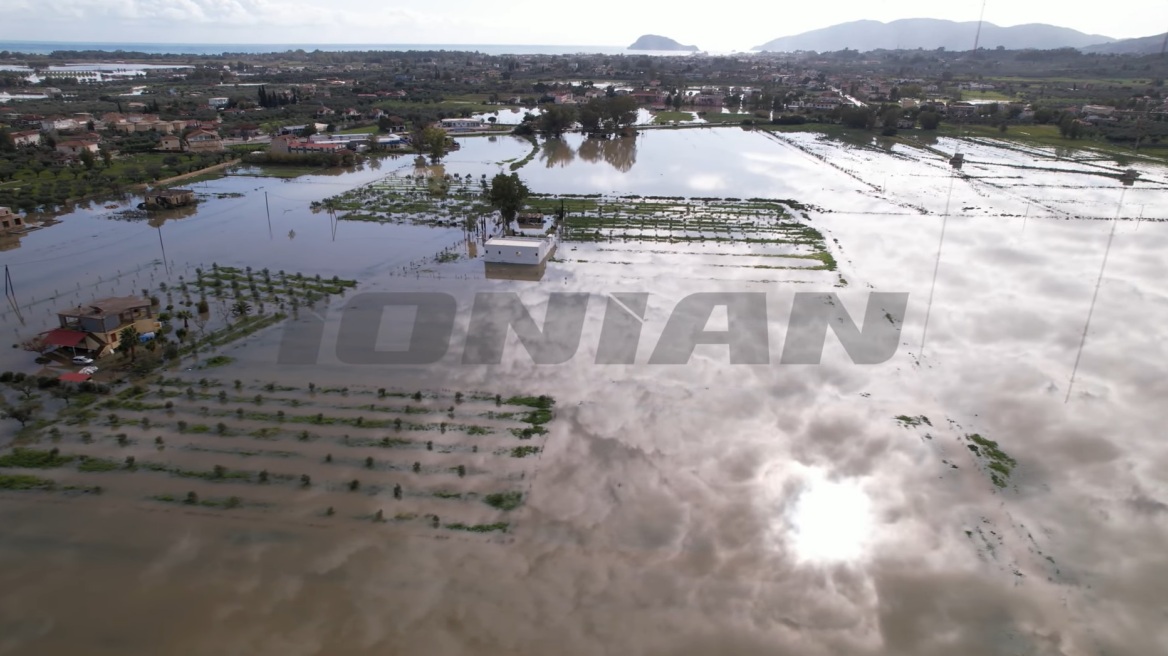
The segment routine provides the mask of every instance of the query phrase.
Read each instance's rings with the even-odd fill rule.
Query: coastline
[[[425,51],[476,52],[489,55],[562,55],[585,54],[672,56],[696,55],[700,53],[685,51],[632,50],[623,46],[583,45],[498,44],[375,44],[365,43],[313,44],[295,43],[277,44],[193,43],[69,42],[4,40],[0,44],[0,49],[15,53],[44,56],[59,51],[81,52],[96,51],[111,53],[123,51],[129,54],[211,56],[229,54],[267,54],[301,50],[308,52],[317,50],[327,52],[366,51]],[[730,54],[709,52],[709,54]]]

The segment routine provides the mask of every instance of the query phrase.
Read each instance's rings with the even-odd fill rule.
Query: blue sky
[[[626,45],[643,33],[662,34],[711,51],[746,50],[771,39],[850,20],[926,17],[976,21],[982,5],[979,1],[939,3],[934,0],[897,0],[881,3],[834,0],[831,11],[818,11],[770,0],[741,0],[721,15],[713,15],[706,3],[695,13],[678,10],[679,4],[635,3],[614,0],[553,4],[540,0],[510,0],[504,4],[465,0],[350,0],[340,3],[330,0],[6,0],[0,40],[106,41],[200,43],[429,43]],[[988,0],[984,19],[999,25],[1045,22],[1118,38],[1144,36],[1168,31],[1168,3],[1163,0],[1128,0],[1121,11],[1079,11],[1063,0],[1032,0],[1010,3]]]

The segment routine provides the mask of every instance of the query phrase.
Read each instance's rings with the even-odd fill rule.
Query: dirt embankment
[[[129,190],[146,189],[152,186],[157,187],[181,181],[193,177],[220,170],[241,163],[241,159],[236,158],[223,163],[201,169],[177,176],[159,180],[152,183],[144,183],[128,187]]]

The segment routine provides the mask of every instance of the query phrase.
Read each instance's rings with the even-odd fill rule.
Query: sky
[[[26,40],[109,42],[243,43],[525,44],[627,46],[643,33],[659,34],[714,52],[748,50],[769,40],[847,21],[866,19],[888,21],[903,18],[927,17],[976,22],[982,5],[975,1],[944,3],[920,0],[900,0],[880,3],[836,0],[830,12],[813,11],[762,0],[743,0],[734,4],[734,11],[718,16],[706,11],[682,12],[673,4],[664,12],[657,3],[629,3],[618,0],[596,0],[584,6],[557,8],[538,0],[512,0],[501,6],[470,0],[397,0],[390,2],[355,0],[339,3],[326,0],[42,0],[6,0],[0,40]],[[1003,26],[1044,22],[1117,38],[1148,36],[1168,30],[1168,4],[1162,0],[1129,0],[1121,12],[1069,12],[1067,3],[1053,0],[987,1],[984,20]]]

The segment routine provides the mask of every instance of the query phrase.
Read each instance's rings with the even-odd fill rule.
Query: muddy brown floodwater
[[[648,131],[630,140],[596,145],[573,135],[545,147],[518,172],[537,193],[791,198],[813,207],[797,218],[822,231],[839,271],[778,271],[756,268],[750,243],[564,242],[539,283],[486,278],[461,229],[333,220],[308,204],[413,166],[408,157],[352,172],[291,180],[235,175],[195,187],[205,198],[195,214],[161,224],[114,220],[115,209],[76,210],[0,254],[14,280],[20,310],[0,314],[4,335],[15,341],[48,326],[57,307],[177,281],[212,263],[356,278],[359,289],[300,315],[291,326],[324,320],[314,365],[277,363],[284,327],[261,331],[225,349],[235,361],[217,369],[167,372],[187,385],[238,379],[252,392],[274,382],[309,404],[308,383],[369,395],[378,390],[551,395],[557,405],[538,456],[517,462],[478,452],[463,486],[523,481],[524,504],[499,516],[484,506],[427,501],[421,512],[465,513],[468,521],[509,520],[507,533],[483,536],[425,526],[413,531],[354,517],[394,505],[388,485],[416,474],[377,463],[380,490],[353,496],[324,484],[266,489],[232,479],[190,482],[167,472],[84,473],[71,466],[46,472],[62,484],[103,485],[104,494],[0,492],[0,654],[754,654],[932,656],[1157,654],[1168,644],[1164,583],[1168,578],[1168,450],[1163,437],[1168,299],[1162,257],[1168,245],[1168,169],[1149,162],[1121,163],[987,141],[959,145],[967,160],[959,175],[946,162],[958,143],[940,138],[924,149],[722,129]],[[451,347],[442,361],[424,367],[342,363],[337,348],[343,307],[385,291],[445,292],[459,304]],[[476,292],[515,291],[541,322],[551,291],[593,293],[576,357],[560,365],[535,365],[512,333],[501,365],[463,365],[463,345]],[[832,293],[858,323],[871,291],[908,293],[898,351],[882,364],[857,365],[831,336],[819,365],[778,364],[796,292]],[[676,303],[694,292],[759,292],[767,299],[771,365],[729,365],[725,346],[701,345],[686,366],[649,365],[648,359]],[[289,434],[269,440],[179,432],[159,416],[128,448],[152,459],[151,434],[165,434],[167,455],[203,471],[221,460],[211,449],[295,451],[306,455],[257,454],[254,469],[292,462],[315,480],[365,475],[360,459],[321,466],[320,452],[341,454],[335,429],[304,446]],[[636,365],[595,365],[607,293],[649,292]],[[445,161],[446,172],[489,177],[531,151],[526,140],[469,138]],[[148,498],[198,488],[201,496],[238,496],[258,504],[235,509],[191,507]],[[412,314],[384,313],[380,348],[400,348],[408,338]],[[1003,487],[993,484],[992,451],[975,440],[992,440],[1014,463]],[[33,371],[28,352],[4,348],[0,369]],[[57,444],[63,453],[85,451],[75,426]],[[1123,187],[1116,176],[1129,165],[1142,173],[1134,187]],[[706,329],[726,329],[727,314],[714,312]],[[464,255],[456,262],[433,261],[444,248]]]

